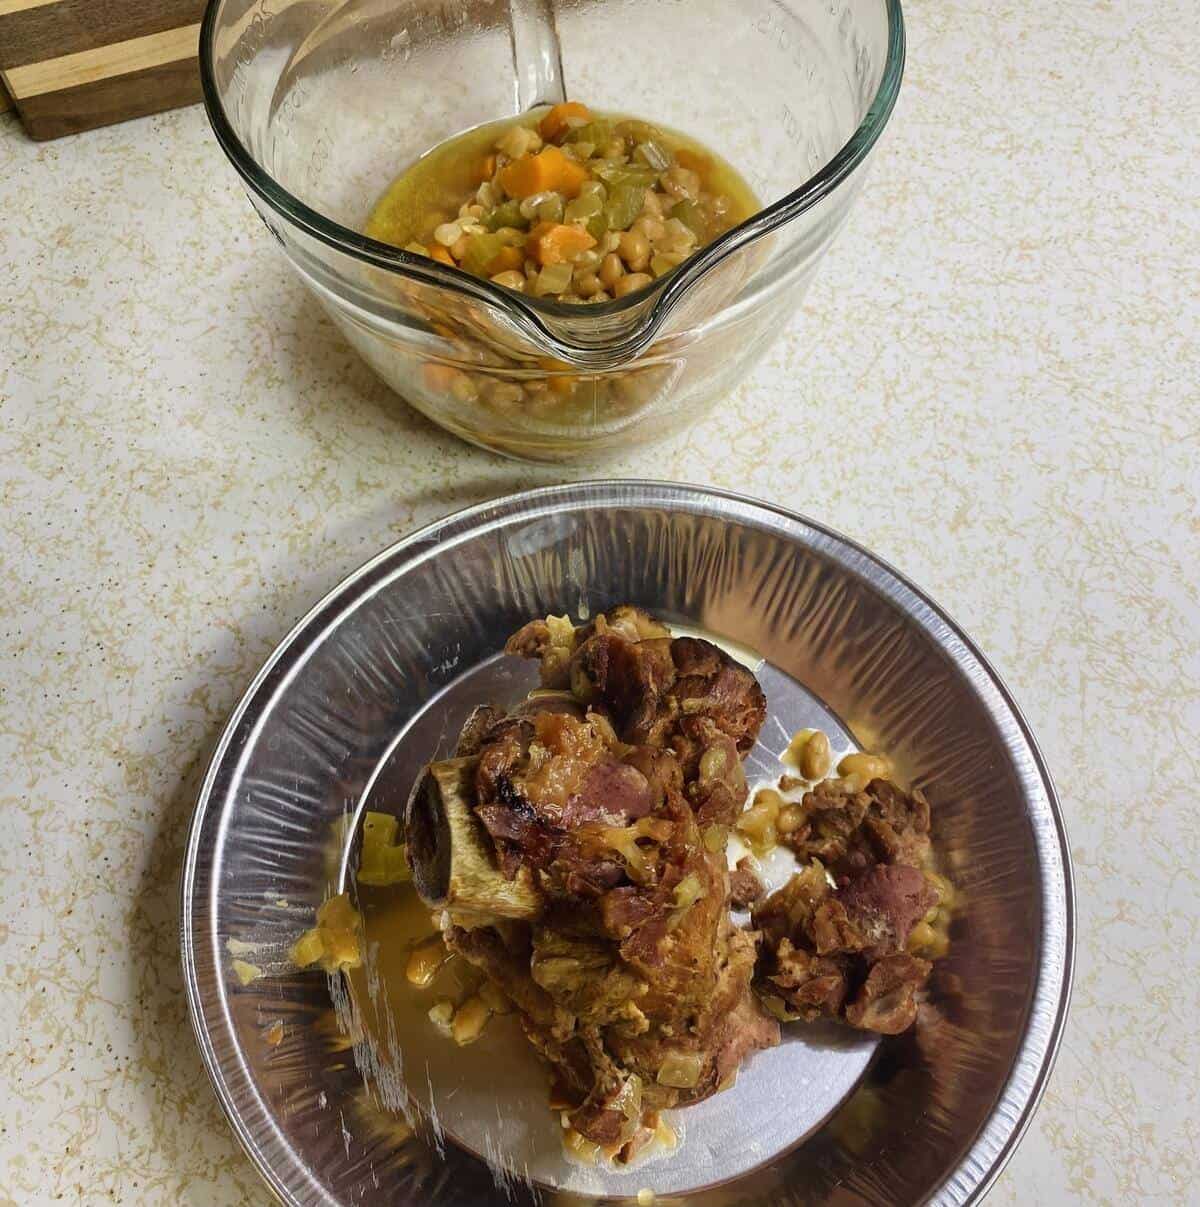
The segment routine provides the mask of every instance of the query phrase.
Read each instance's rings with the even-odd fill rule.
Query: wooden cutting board
[[[197,59],[199,24],[205,5],[204,0],[0,0],[0,77],[29,135],[37,140],[53,138],[199,101],[201,95]]]

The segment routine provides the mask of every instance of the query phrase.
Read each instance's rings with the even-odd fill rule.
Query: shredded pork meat
[[[529,623],[507,643],[509,653],[538,659],[545,689],[508,714],[479,709],[465,728],[458,753],[476,756],[474,811],[494,844],[498,865],[510,879],[525,867],[533,872],[547,907],[535,922],[448,929],[449,946],[491,976],[517,1005],[526,1035],[552,1068],[556,1085],[571,1102],[570,1122],[584,1137],[620,1155],[638,1149],[659,1109],[698,1102],[723,1086],[752,1051],[778,1043],[779,1027],[751,989],[757,953],[754,936],[735,927],[729,915],[731,888],[725,850],[726,829],[745,804],[747,789],[741,763],[765,717],[765,699],[752,674],[705,640],[671,637],[668,628],[638,609],[622,606],[577,630],[556,618]]]
[[[622,1160],[644,1147],[662,1109],[698,1102],[730,1083],[749,1054],[780,1042],[779,1020],[828,1018],[887,1035],[911,1027],[931,964],[909,951],[910,936],[939,900],[923,870],[930,863],[929,807],[923,796],[877,778],[859,792],[827,780],[808,791],[784,838],[802,869],[769,896],[751,858],[728,870],[725,840],[748,799],[743,763],[766,717],[766,700],[752,673],[706,640],[673,636],[665,625],[638,608],[622,605],[577,628],[561,617],[530,622],[509,640],[506,652],[538,661],[543,688],[509,713],[483,705],[464,726],[457,754],[474,759],[472,805],[505,879],[530,876],[545,906],[533,921],[450,920],[444,930],[450,948],[483,971],[515,1004],[527,1037],[548,1064],[573,1129]],[[752,909],[752,929],[739,929],[730,918],[730,906]]]
[[[804,823],[784,838],[806,867],[754,909],[752,918],[761,935],[758,987],[784,1017],[839,1019],[861,1029],[896,1035],[911,1026],[917,1015],[917,994],[932,971],[930,963],[907,952],[912,930],[939,901],[922,867],[930,856],[929,807],[921,793],[906,793],[890,781],[875,779],[862,792],[849,792],[836,782],[824,781],[803,797]]]

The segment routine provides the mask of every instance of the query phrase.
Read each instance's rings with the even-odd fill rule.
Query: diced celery
[[[410,877],[404,844],[377,847],[364,847],[357,877],[358,883],[376,887],[382,887],[407,881]]]
[[[564,262],[543,268],[536,279],[533,291],[539,296],[564,292],[571,283],[573,272],[573,265]]]
[[[520,202],[516,199],[511,199],[496,207],[484,216],[483,223],[492,233],[504,227],[523,228],[528,227],[528,221],[520,214]]]
[[[461,266],[467,271],[475,275],[486,275],[488,268],[503,249],[514,242],[511,236],[495,232],[470,236]]]
[[[566,205],[563,217],[566,222],[583,222],[603,211],[603,204],[599,197],[594,194],[580,196],[572,200]]]
[[[605,213],[609,229],[622,231],[628,229],[641,212],[644,203],[647,187],[643,185],[628,183],[615,183],[610,186],[609,198],[605,208]]]
[[[644,143],[650,141],[662,142],[663,138],[662,132],[655,126],[644,121],[633,119],[626,119],[617,123],[615,127],[615,133],[625,138],[633,144]]]
[[[364,819],[364,844],[369,845],[390,846],[395,843],[399,822],[395,815],[378,812],[368,811]]]
[[[670,212],[669,217],[677,219],[686,225],[699,239],[703,236],[705,221],[703,210],[698,203],[692,200],[683,200],[674,205]]]
[[[657,181],[657,173],[645,166],[607,163],[596,167],[595,172],[610,188],[610,196],[613,187],[621,185],[635,185],[647,188]]]
[[[610,141],[613,135],[612,123],[599,119],[573,129],[568,133],[564,141],[571,144],[590,143],[596,146],[602,145]]]
[[[649,140],[637,145],[634,152],[634,159],[659,172],[664,171],[670,166],[670,158],[662,146],[656,140]]]
[[[537,221],[547,221],[555,223],[559,223],[563,220],[564,206],[563,196],[555,192],[539,203],[536,210]]]
[[[586,228],[591,236],[598,242],[608,233],[609,227],[608,216],[602,211],[588,219]]]

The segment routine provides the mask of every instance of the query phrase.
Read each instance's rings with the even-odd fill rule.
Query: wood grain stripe
[[[59,4],[61,0],[0,0],[0,19],[11,14],[25,11],[36,8]]]
[[[29,136],[37,140],[51,139],[193,103],[201,98],[198,65],[194,58],[186,58],[82,85],[23,98],[18,103],[23,123]]]
[[[204,0],[0,0],[0,70],[7,70],[186,26],[200,21],[204,8]]]
[[[159,67],[182,60],[196,60],[200,25],[193,25],[132,39],[115,44],[10,69],[4,72],[4,81],[16,101],[21,102],[27,98],[83,86],[103,80]]]

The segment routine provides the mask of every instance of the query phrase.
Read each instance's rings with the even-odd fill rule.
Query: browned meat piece
[[[632,971],[623,966],[611,944],[603,940],[576,936],[540,926],[534,930],[529,968],[533,981],[548,993],[557,1004],[587,1024],[603,1025],[629,1018],[626,1007],[644,996],[646,987]]]
[[[618,939],[626,939],[645,924],[655,915],[657,907],[656,895],[652,891],[629,885],[614,888],[604,896],[601,906],[604,929]]]
[[[876,778],[861,792],[847,792],[833,780],[820,782],[803,799],[804,823],[782,839],[802,861],[820,859],[839,880],[867,869],[878,862],[901,863],[918,868],[925,862],[930,847],[928,802],[918,790],[909,794],[888,781]]]
[[[765,888],[756,871],[749,857],[743,857],[730,875],[731,895],[731,902],[736,908],[747,909],[765,895]]]
[[[818,955],[826,955],[834,953],[850,953],[863,950],[868,944],[868,939],[850,918],[841,898],[831,896],[820,904],[813,915],[808,932]]]
[[[778,1021],[765,1014],[749,984],[755,960],[755,943],[752,935],[729,926],[728,956],[719,978],[710,1031],[704,1042],[704,1048],[714,1054],[712,1069],[685,1101],[694,1102],[719,1090],[734,1076],[746,1056],[752,1052],[776,1046],[781,1038]]]
[[[715,824],[730,827],[741,812],[746,800],[748,790],[740,756],[734,738],[722,733],[708,733],[704,739],[707,744],[698,760],[695,780],[688,785],[687,796],[696,814],[697,822],[702,828]],[[695,730],[700,727],[689,719],[683,723]],[[712,722],[705,720],[704,724],[712,729]]]
[[[869,784],[866,791],[872,802],[868,815],[877,823],[871,828],[877,850],[886,844],[888,848],[887,860],[919,868],[926,861],[930,850],[930,808],[927,800],[918,789],[907,793],[889,781],[878,779]]]
[[[925,982],[931,969],[929,962],[906,955],[891,955],[883,958],[874,964],[854,1000],[845,1010],[846,1021],[859,1028],[889,1035],[899,1034],[912,1025],[917,1015],[915,993]]]
[[[804,797],[805,825],[788,835],[789,846],[812,862],[783,888],[756,907],[752,917],[764,936],[758,976],[761,991],[780,997],[789,1009],[806,1018],[828,1013],[861,1028],[891,1034],[905,1029],[915,1017],[915,995],[932,966],[905,954],[911,930],[939,898],[923,872],[912,862],[924,859],[929,847],[929,808],[921,793],[906,793],[890,782],[876,779],[863,792],[847,793],[834,783],[821,783]],[[830,861],[831,885],[817,852]]]
[[[505,653],[531,660],[540,660],[554,645],[550,624],[546,619],[536,619],[527,623],[507,640],[505,647]],[[573,626],[567,625],[573,629],[570,644],[574,643]]]
[[[794,947],[788,939],[782,939],[771,957],[772,970],[763,986],[764,992],[777,994],[790,1011],[809,1021],[822,1017],[839,1018],[849,991],[848,976],[848,963],[844,958],[815,956]]]
[[[598,633],[612,632],[631,642],[671,637],[670,628],[636,605],[617,605],[601,614],[592,622],[576,631],[577,644],[581,644]]]
[[[613,1036],[608,1043],[623,1066],[637,1071],[643,1080],[643,1102],[656,1108],[691,1105],[720,1090],[749,1052],[779,1043],[778,1022],[765,1014],[748,984],[755,957],[754,937],[732,926],[726,914],[719,922],[717,948],[725,953],[720,961],[715,984],[703,999],[693,998],[689,1011],[679,1011],[675,1022],[639,1033]],[[649,998],[640,1004],[653,1013]]]
[[[580,720],[568,712],[542,710],[533,715],[508,717],[492,725],[482,738],[476,774],[476,812],[496,843],[502,868],[510,877],[521,862],[542,869],[559,856],[566,833],[590,822],[619,827],[650,813],[657,799],[643,772],[622,762],[615,752],[607,724],[590,716]]]
[[[529,622],[508,640],[505,647],[506,653],[538,661],[543,685],[553,688],[571,687],[569,664],[575,650],[596,636],[612,635],[628,644],[670,638],[669,629],[640,608],[630,605],[620,605],[597,616],[595,620],[580,628],[575,628],[567,617],[549,617]]]
[[[518,1007],[526,1033],[569,1096],[571,1126],[611,1150],[635,1148],[658,1109],[698,1101],[722,1087],[750,1051],[779,1042],[778,1022],[765,1013],[751,988],[756,952],[754,937],[734,928],[729,916],[730,882],[723,846],[701,827],[731,822],[746,799],[742,759],[754,741],[766,708],[754,676],[707,642],[671,638],[668,629],[638,609],[618,607],[579,631],[553,617],[527,625],[508,643],[508,651],[539,659],[548,691],[504,714],[479,709],[464,729],[459,751],[478,760],[471,769],[474,812],[492,839],[498,864],[509,878],[532,872],[540,907],[535,921],[450,930],[449,945],[496,980]],[[762,888],[747,866],[737,876],[746,904],[761,895]]]
[[[652,624],[634,638],[628,627],[604,626],[579,630],[571,668],[583,674],[569,676],[573,688],[584,687],[610,708],[621,734],[627,741],[660,747],[668,744],[683,718],[706,719],[713,723],[706,732],[721,732],[733,738],[741,755],[751,750],[765,717],[765,698],[753,675],[712,643],[696,638],[669,638],[666,629]]]
[[[819,862],[815,861],[792,876],[787,883],[756,905],[752,913],[752,925],[761,932],[765,946],[773,947],[788,939],[796,931],[807,934],[810,923],[819,905],[832,891],[824,869]]]
[[[574,688],[585,692],[588,700],[601,702],[610,711],[622,739],[634,744],[661,747],[666,745],[663,731],[671,718],[661,716],[676,675],[671,653],[673,643],[669,638],[632,642],[613,633],[595,635],[580,646],[572,659],[571,677]]]
[[[582,1042],[587,1029],[580,1026],[576,1018],[533,980],[530,970],[532,948],[528,926],[510,923],[502,936],[498,927],[464,928],[454,927],[445,935],[448,947],[482,971],[499,986],[516,1007],[522,1027],[530,1043],[554,1070],[559,1084],[577,1101],[582,1101],[596,1084],[593,1063],[596,1048]]]
[[[505,647],[505,653],[539,661],[541,681],[545,687],[562,689],[569,686],[568,666],[576,641],[574,628],[566,617],[530,621],[508,640]]]
[[[624,606],[609,610],[587,626],[571,631],[565,620],[553,618],[529,623],[508,642],[507,651],[540,660],[543,681],[556,687],[568,684],[582,702],[607,709],[623,742],[674,751],[688,785],[687,797],[702,824],[731,824],[745,802],[746,787],[740,761],[753,746],[765,718],[766,700],[753,674],[711,643],[697,638],[671,638],[668,629],[640,609]]]
[[[655,903],[648,920],[619,942],[621,957],[649,984],[647,995],[638,1003],[649,1016],[676,1022],[709,1009],[722,957],[728,944],[728,882],[726,868],[694,848],[682,857],[668,845],[659,882],[651,891]]]
[[[449,948],[486,973],[521,1011],[528,1028],[534,1029],[550,1043],[561,1044],[570,1038],[576,1022],[569,1012],[556,1003],[553,997],[535,982],[530,971],[531,944],[528,927],[511,923],[503,936],[497,927],[465,928],[452,927],[445,936]]]
[[[632,746],[622,755],[625,762],[641,771],[650,785],[654,801],[654,812],[659,809],[668,796],[682,797],[684,790],[682,771],[672,752],[657,749],[647,746]]]
[[[845,859],[867,813],[870,802],[865,793],[847,793],[831,781],[822,781],[803,797],[804,823],[782,839],[803,863],[816,859],[828,866],[835,866]]]
[[[911,929],[938,900],[937,894],[921,871],[903,864],[879,864],[853,879],[839,894],[840,901],[853,924],[864,940],[863,944],[872,958],[904,951]]]
[[[612,1151],[632,1139],[637,1127],[636,1121],[632,1126],[629,1118],[617,1104],[630,1082],[622,1082],[615,1089],[604,1092],[594,1089],[582,1106],[571,1113],[569,1117],[572,1126],[587,1139]],[[640,1098],[637,1103],[640,1109]]]
[[[710,642],[694,638],[677,638],[670,645],[677,676],[673,691],[685,718],[702,717],[711,720],[719,731],[734,739],[740,754],[745,755],[753,747],[766,716],[765,696],[752,673]]]
[[[596,1032],[584,1032],[583,1040],[592,1064],[593,1084],[584,1102],[569,1114],[570,1124],[586,1138],[611,1150],[615,1150],[634,1138],[641,1124],[643,1112],[642,1081],[637,1075],[627,1073],[610,1057]]]
[[[780,1041],[780,1027],[778,1021],[764,1013],[755,995],[747,988],[732,1011],[725,1015],[718,1029],[715,1044],[716,1057],[715,1062],[714,1092],[723,1088],[736,1074],[746,1057],[754,1051],[767,1049],[778,1045]]]
[[[645,816],[651,811],[654,802],[649,782],[637,768],[612,757],[605,757],[590,767],[576,791],[569,796],[561,816],[561,824],[569,830],[588,822],[602,822],[608,825],[622,825]]]
[[[890,824],[898,831],[912,830],[920,834],[928,834],[930,829],[930,810],[927,800],[918,789],[908,794],[893,782],[877,778],[868,785],[867,791],[879,816]]]
[[[722,735],[732,740],[740,758],[752,748],[765,717],[765,698],[753,675],[710,642],[692,638],[679,638],[666,642],[642,642],[633,647],[613,637],[593,640],[578,655],[601,699],[609,706],[626,741],[673,748],[688,781],[697,777],[701,757]],[[630,708],[627,696],[629,683],[635,685],[636,703]]]

